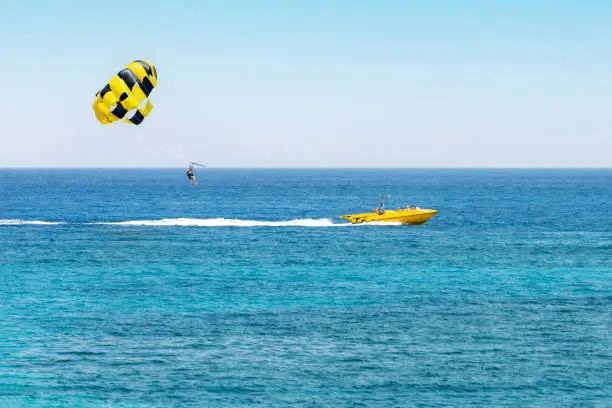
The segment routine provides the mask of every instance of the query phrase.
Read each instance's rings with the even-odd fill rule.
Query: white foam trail
[[[340,227],[353,226],[353,224],[347,223],[335,223],[330,219],[297,219],[286,221],[269,221],[247,220],[218,218],[208,219],[178,218],[171,219],[151,220],[137,220],[117,222],[102,222],[97,224],[112,225],[137,226],[187,226],[210,227]],[[398,223],[390,223],[383,222],[379,223],[368,223],[359,225],[401,225]]]
[[[329,219],[299,219],[287,221],[269,221],[247,220],[218,218],[210,219],[178,218],[171,219],[149,220],[137,220],[117,222],[107,222],[99,224],[114,225],[139,226],[189,226],[212,227],[281,227],[286,226],[317,227],[325,227],[342,225],[344,224],[335,224]]]
[[[56,225],[65,224],[65,222],[51,222],[35,220],[31,220],[11,219],[0,219],[0,225]]]

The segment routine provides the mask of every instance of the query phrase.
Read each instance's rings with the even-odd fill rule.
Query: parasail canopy
[[[149,95],[157,85],[157,71],[151,62],[143,60],[137,60],[130,63],[109,81],[96,95],[93,105],[93,109],[97,119],[101,124],[105,125],[120,121],[131,124],[138,125],[146,118],[154,107],[149,100]]]

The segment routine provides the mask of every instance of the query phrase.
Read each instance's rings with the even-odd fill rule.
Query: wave
[[[65,222],[54,222],[34,220],[11,219],[0,219],[0,225],[56,225],[65,224]]]
[[[96,224],[113,225],[136,226],[183,226],[214,227],[340,227],[353,226],[353,224],[347,223],[335,223],[330,219],[325,218],[321,219],[297,219],[286,221],[270,221],[248,220],[218,218],[206,219],[182,218],[170,218],[172,219],[148,220],[137,220],[117,222],[102,222]],[[368,225],[399,225],[399,223],[368,223]]]

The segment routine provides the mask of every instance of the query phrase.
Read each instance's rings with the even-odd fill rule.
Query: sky
[[[3,0],[0,12],[0,92],[0,167],[184,167],[190,160],[220,167],[394,167],[399,168],[514,167],[612,167],[612,1],[515,0],[511,1],[307,0],[211,1],[186,0],[105,2],[29,0]],[[102,127],[91,109],[95,94],[124,66],[134,59],[148,59],[157,67],[159,84],[149,97],[155,108],[139,127],[121,123]]]

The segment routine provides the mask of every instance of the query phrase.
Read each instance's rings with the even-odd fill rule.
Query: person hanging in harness
[[[194,183],[192,184],[197,184],[197,182],[193,169],[193,165],[190,165],[187,171],[187,176],[190,181]]]

